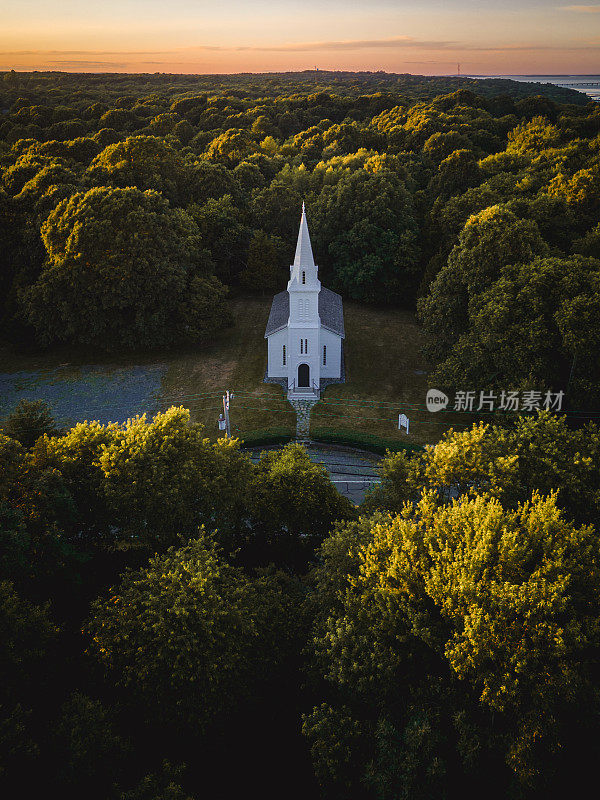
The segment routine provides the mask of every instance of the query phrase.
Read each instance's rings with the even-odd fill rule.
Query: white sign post
[[[399,414],[398,423],[398,429],[401,430],[404,426],[406,429],[407,436],[409,433],[409,418],[404,414]]]

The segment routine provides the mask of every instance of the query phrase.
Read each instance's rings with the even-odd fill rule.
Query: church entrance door
[[[298,387],[310,387],[310,375],[309,366],[306,364],[300,364],[298,367]]]

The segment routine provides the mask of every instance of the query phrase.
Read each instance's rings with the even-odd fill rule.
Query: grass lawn
[[[194,420],[204,423],[208,437],[218,437],[217,418],[222,409],[222,394],[225,389],[232,389],[237,394],[231,404],[231,418],[232,434],[240,436],[256,431],[277,430],[283,434],[295,434],[295,413],[285,399],[281,387],[263,383],[267,359],[267,345],[264,334],[272,298],[242,297],[230,301],[235,324],[218,335],[215,344],[189,354],[179,354],[170,361],[168,369],[162,380],[163,400],[170,404],[180,404],[190,409]]]
[[[263,383],[268,351],[264,333],[272,297],[235,296],[230,302],[235,324],[219,334],[215,342],[209,346],[180,351],[94,356],[89,351],[66,348],[32,355],[19,354],[5,347],[0,352],[0,418],[7,415],[21,397],[47,400],[61,425],[87,419],[122,421],[146,410],[149,416],[174,404],[190,408],[193,420],[204,423],[207,436],[215,439],[219,434],[217,424],[224,389],[233,389],[236,395],[231,405],[232,433],[243,438],[269,433],[289,436],[295,434],[295,414],[279,386]],[[346,384],[329,386],[313,412],[311,431],[313,435],[374,436],[387,442],[414,445],[437,441],[450,422],[466,424],[454,414],[431,414],[424,408],[428,367],[421,354],[421,332],[411,312],[376,308],[348,302],[344,303],[346,335],[345,346]],[[406,413],[411,422],[410,437],[397,429],[398,413]]]
[[[373,308],[346,301],[344,305],[346,333],[345,348],[346,384],[329,386],[313,412],[311,430],[315,433],[326,431],[341,434],[355,433],[372,434],[387,440],[416,444],[435,442],[448,426],[424,409],[428,366],[420,352],[421,338],[420,329],[411,312]],[[215,393],[215,400],[194,398],[196,394],[231,388],[237,393],[231,405],[232,433],[241,435],[270,429],[290,433],[295,432],[295,417],[280,387],[262,382],[266,367],[267,349],[264,332],[272,298],[244,297],[231,301],[235,323],[213,346],[189,356],[175,358],[162,380],[163,388],[173,402],[180,402],[191,409],[195,420],[203,422],[209,435],[214,435],[221,396]],[[410,435],[398,431],[397,422],[399,412],[407,413],[411,421]]]
[[[375,435],[386,439],[419,444],[437,441],[444,427],[425,408],[428,365],[421,352],[422,340],[421,330],[411,312],[394,309],[379,309],[345,301],[344,310],[346,334],[345,344],[346,384],[328,386],[323,396],[323,402],[315,407],[312,418],[312,428],[319,430],[326,428],[341,432],[348,430]],[[410,419],[410,436],[398,430],[398,413],[405,413]]]

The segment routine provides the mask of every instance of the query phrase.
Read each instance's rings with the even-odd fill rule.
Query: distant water
[[[576,90],[588,95],[593,101],[600,101],[600,75],[499,75],[497,76],[485,76],[492,77],[505,78],[521,82],[553,84],[562,88],[566,88]]]

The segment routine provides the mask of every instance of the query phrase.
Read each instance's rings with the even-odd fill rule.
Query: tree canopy
[[[95,602],[89,624],[91,648],[118,682],[146,700],[150,717],[156,715],[169,724],[182,724],[193,730],[204,727],[249,698],[272,678],[283,655],[284,640],[273,633],[289,625],[294,596],[284,597],[282,583],[271,575],[252,580],[220,558],[212,542],[204,536],[176,550],[150,560],[148,567],[136,573],[128,573],[108,597]]]
[[[598,201],[598,109],[575,91],[503,80],[309,72],[294,75],[210,77],[134,76],[113,83],[100,76],[80,76],[76,86],[68,75],[7,75],[0,92],[5,113],[0,124],[0,234],[4,250],[0,266],[4,333],[13,340],[41,346],[61,341],[107,348],[168,346],[211,339],[219,333],[218,316],[225,317],[221,285],[261,292],[282,288],[293,252],[300,202],[306,201],[317,259],[325,282],[351,300],[419,309],[428,337],[427,353],[440,370],[434,377],[456,385],[469,379],[468,352],[477,352],[473,371],[487,379],[488,343],[479,341],[477,296],[499,280],[505,268],[548,256],[565,261],[564,270],[571,271],[573,254],[599,257],[593,239]],[[598,376],[582,381],[576,370],[571,394],[594,402]],[[576,296],[572,313],[592,315],[590,300]],[[569,353],[564,353],[551,380],[564,383]],[[540,360],[532,340],[521,345],[528,360]],[[525,380],[502,364],[504,382]],[[547,312],[562,315],[553,294]],[[589,355],[594,342],[581,342],[580,352]],[[89,297],[98,294],[103,299],[95,308]]]
[[[592,527],[577,527],[563,518],[553,498],[536,495],[513,510],[505,510],[499,500],[479,495],[439,505],[436,493],[425,493],[416,507],[407,505],[397,517],[385,514],[340,528],[323,546],[323,565],[319,568],[314,653],[325,682],[336,689],[337,704],[317,707],[305,718],[304,730],[318,764],[328,764],[321,776],[326,786],[341,786],[348,777],[347,746],[362,765],[362,773],[355,761],[349,774],[354,786],[375,785],[381,797],[447,795],[458,789],[451,777],[461,770],[461,788],[477,792],[484,784],[493,796],[506,796],[513,779],[528,788],[549,786],[566,758],[579,758],[582,744],[576,728],[590,723],[599,698],[593,682],[597,644],[598,550],[597,534]],[[473,757],[479,766],[496,758],[504,761],[507,771],[495,767],[499,787],[492,787],[473,766]],[[428,731],[427,747],[419,746],[418,729]]]
[[[212,264],[202,244],[197,227],[184,211],[172,209],[159,193],[131,188],[121,189],[98,187],[62,201],[43,224],[42,233],[47,259],[40,277],[24,294],[25,314],[45,342],[63,341],[80,342],[103,349],[131,349],[205,338],[214,327],[222,324],[224,290],[212,273]]]
[[[388,453],[381,465],[381,482],[358,509],[338,494],[323,468],[296,444],[252,457],[234,440],[211,442],[183,407],[107,425],[89,420],[61,430],[41,404],[25,402],[4,422],[0,438],[0,794],[99,800],[190,800],[194,797],[282,796],[401,800],[484,796],[494,800],[545,800],[583,794],[596,780],[599,731],[600,436],[597,424],[582,424],[579,412],[594,417],[600,386],[598,326],[600,106],[565,88],[504,80],[314,71],[303,73],[219,76],[4,73],[0,84],[0,333],[15,347],[83,346],[93,352],[204,345],[228,324],[227,293],[283,290],[296,238],[300,205],[305,200],[320,278],[351,301],[418,312],[426,336],[432,386],[565,391],[568,417],[550,413],[470,424],[423,450]]]

